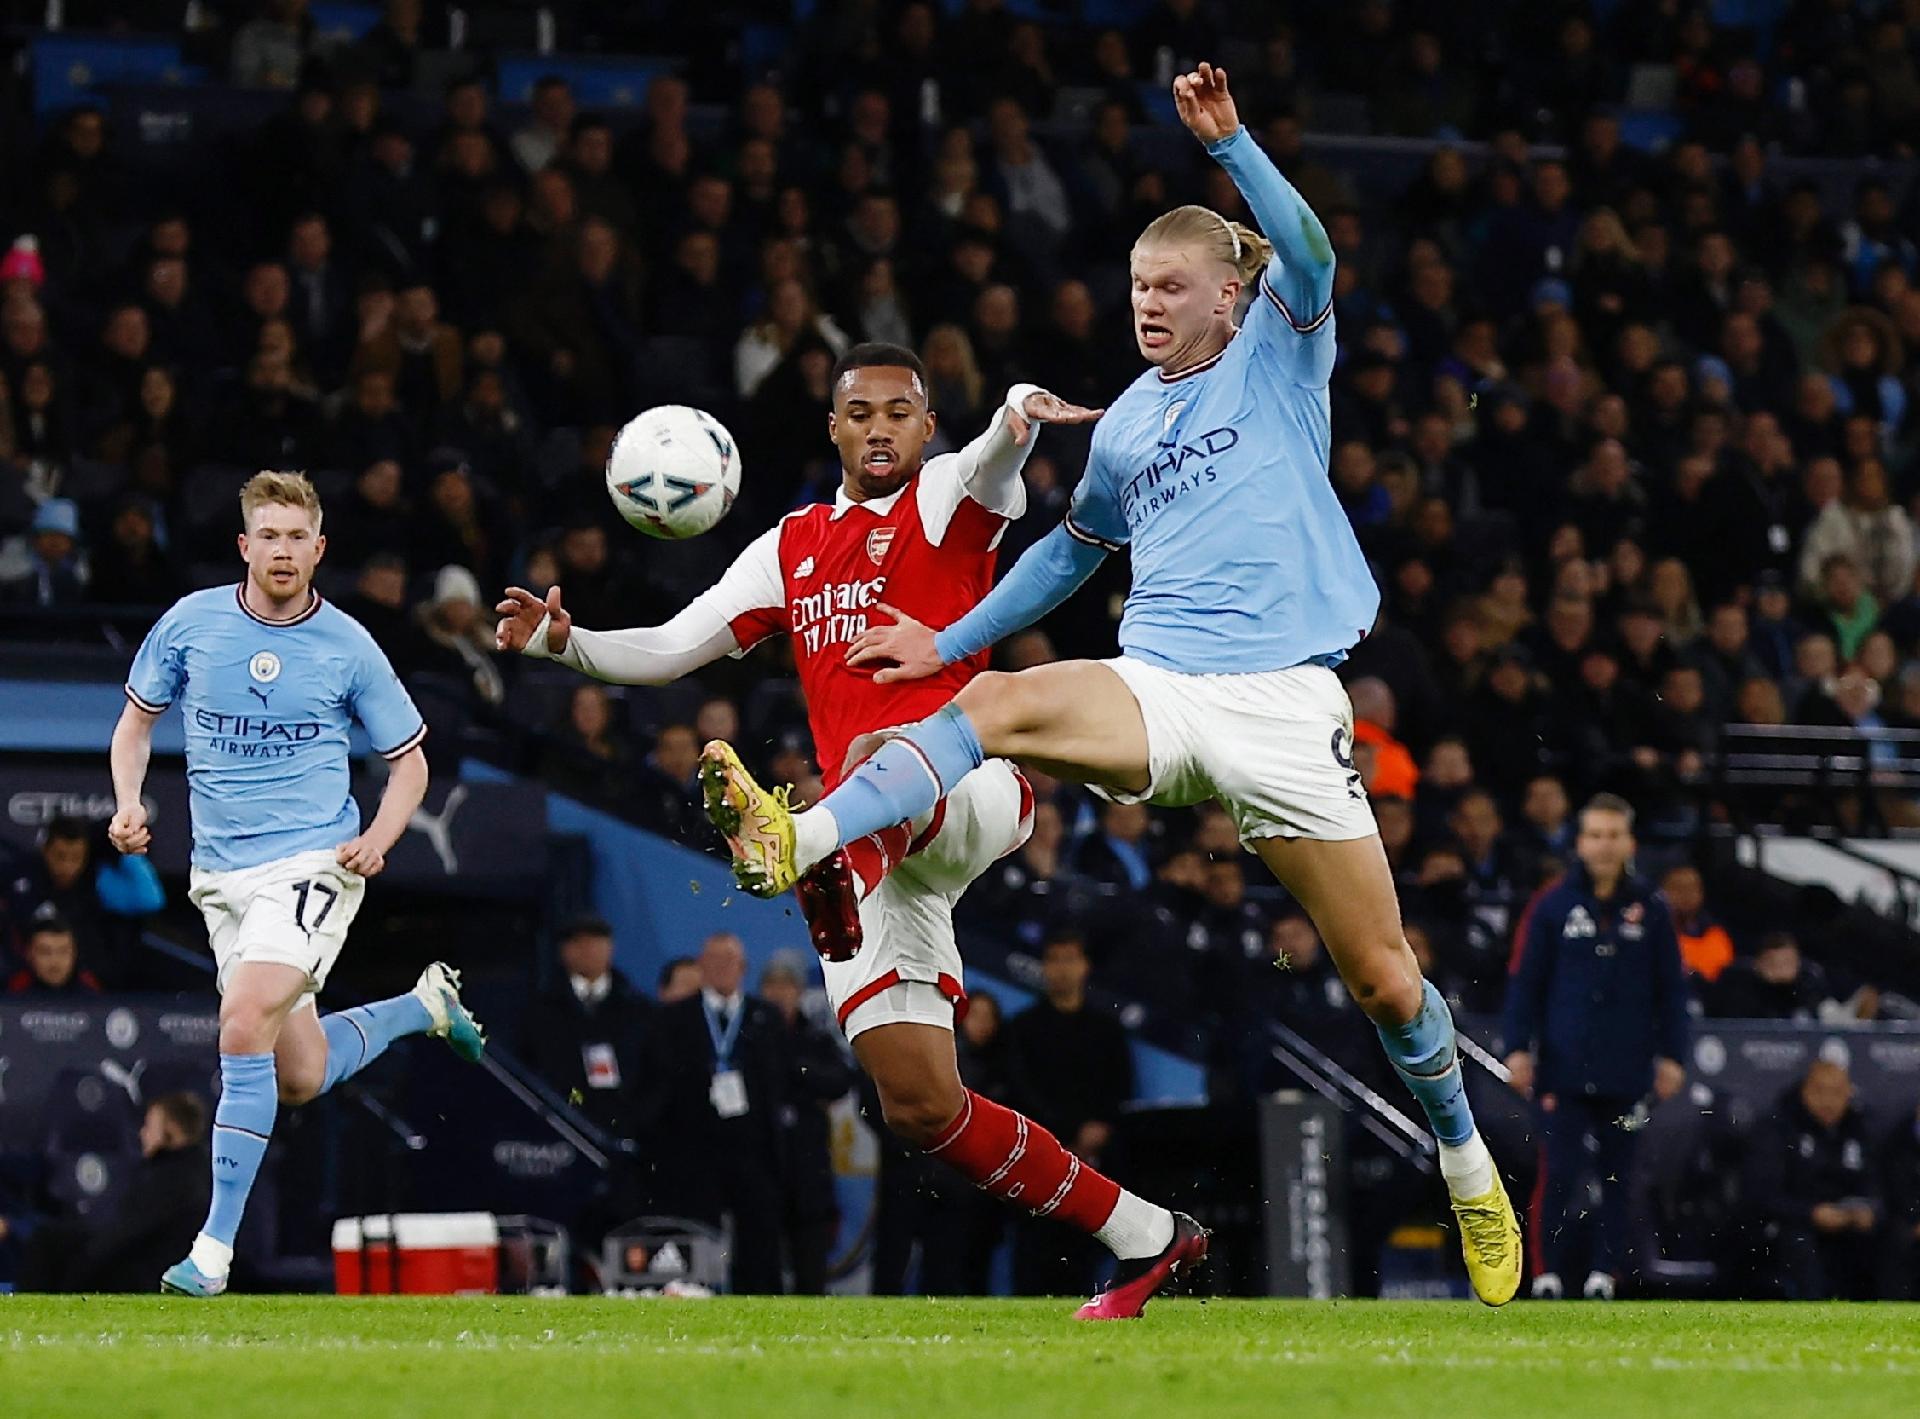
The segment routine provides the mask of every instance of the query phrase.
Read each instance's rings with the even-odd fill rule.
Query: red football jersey
[[[1019,470],[1027,449],[1014,447],[997,417],[994,428],[966,449],[934,458],[899,493],[858,504],[839,491],[835,500],[796,511],[748,547],[716,586],[700,598],[725,616],[742,651],[777,632],[790,633],[821,772],[829,788],[840,781],[847,748],[860,734],[917,721],[938,710],[988,663],[985,653],[917,681],[875,685],[872,666],[849,667],[845,658],[850,645],[874,620],[885,621],[875,608],[882,600],[937,630],[961,619],[992,587],[998,547],[1008,522],[1025,510]]]

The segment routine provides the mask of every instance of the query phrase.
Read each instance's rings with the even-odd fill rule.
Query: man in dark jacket
[[[1766,1231],[1761,1263],[1787,1298],[1797,1300],[1872,1299],[1878,1231],[1884,1210],[1866,1118],[1852,1102],[1853,1086],[1844,1065],[1817,1058],[1798,1087],[1782,1097],[1773,1116],[1757,1128],[1748,1155],[1748,1191]]]
[[[204,1145],[208,1116],[207,1106],[193,1093],[170,1093],[149,1103],[139,1134],[144,1159],[110,1213],[101,1221],[51,1222],[37,1228],[26,1243],[19,1289],[32,1291],[150,1292],[153,1277],[190,1244],[205,1214],[211,1189]]]
[[[1070,1151],[1093,1166],[1102,1168],[1120,1106],[1134,1091],[1131,1056],[1123,1026],[1109,1014],[1088,1007],[1087,986],[1090,967],[1086,946],[1077,932],[1064,928],[1049,935],[1041,955],[1043,999],[1011,1020],[1006,1030],[1013,1086],[1022,1110],[1066,1144]],[[1100,1248],[1084,1244],[1088,1241],[1036,1220],[1021,1225],[1015,1251],[1015,1291],[1027,1295],[1070,1295],[1090,1290]]]
[[[789,1063],[788,1102],[780,1119],[786,1136],[787,1184],[786,1238],[793,1294],[816,1295],[825,1294],[829,1259],[839,1220],[832,1159],[830,1107],[854,1085],[854,1069],[835,1038],[806,1017],[801,1008],[810,959],[796,952],[779,952],[760,976],[760,994],[778,1013],[785,1028]]]
[[[780,1123],[788,1103],[791,1068],[784,1024],[772,1005],[744,993],[746,954],[738,937],[722,932],[706,939],[698,956],[703,985],[696,995],[656,1011],[645,1080],[657,1152],[655,1194],[662,1212],[716,1224],[731,1216],[733,1252],[730,1285],[734,1293],[777,1294],[782,1290],[782,1222],[785,1216],[786,1135]]]
[[[573,922],[564,930],[558,950],[563,978],[534,1001],[528,1017],[527,1061],[537,1074],[599,1126],[618,1137],[635,1138],[641,1130],[642,1087],[646,1069],[645,1050],[655,1008],[614,966],[614,941],[611,927],[603,920],[588,917]]]
[[[1885,1299],[1920,1299],[1920,1105],[1896,1125],[1884,1155],[1885,1196],[1887,1201],[1887,1232],[1884,1249],[1885,1277],[1882,1292]]]
[[[1651,884],[1627,871],[1634,851],[1632,807],[1614,795],[1600,794],[1583,808],[1576,845],[1577,867],[1536,896],[1521,920],[1509,986],[1504,1029],[1512,1084],[1535,1101],[1545,1160],[1532,1254],[1542,1258],[1532,1293],[1539,1299],[1564,1295],[1560,1274],[1573,1244],[1577,1200],[1590,1159],[1598,1174],[1602,1200],[1584,1295],[1611,1300],[1627,1244],[1627,1203],[1635,1133],[1626,1122],[1651,1088],[1657,1100],[1670,1098],[1684,1082],[1683,1058],[1687,1045],[1686,993],[1678,943],[1666,904]]]

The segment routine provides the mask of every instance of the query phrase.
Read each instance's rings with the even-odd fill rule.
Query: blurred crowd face
[[[692,728],[685,725],[668,725],[661,730],[651,757],[664,776],[676,783],[689,783],[699,766],[699,743]]]
[[[1090,972],[1090,966],[1084,945],[1077,939],[1051,941],[1044,946],[1041,965],[1043,991],[1054,1002],[1076,1001],[1083,995]]]
[[[698,959],[702,987],[715,991],[722,996],[730,996],[740,990],[745,977],[746,959],[744,947],[739,937],[728,933],[721,933],[710,937],[703,943]]]
[[[597,982],[610,972],[614,957],[614,943],[611,936],[603,933],[584,931],[572,934],[563,941],[560,950],[561,965],[572,976],[576,976],[591,982]]]
[[[611,703],[606,693],[599,685],[584,685],[576,688],[569,703],[569,722],[575,734],[581,742],[590,746],[602,744],[605,740],[612,721]]]
[[[1541,776],[1534,779],[1528,784],[1523,805],[1523,814],[1530,823],[1545,832],[1557,831],[1570,812],[1570,805],[1566,791],[1557,777]]]
[[[29,970],[39,984],[50,989],[62,989],[70,983],[77,969],[77,946],[71,931],[42,929],[34,932],[29,941],[27,955]]]
[[[1852,1100],[1853,1087],[1846,1069],[1831,1061],[1819,1060],[1810,1067],[1801,1087],[1800,1098],[1809,1115],[1821,1126],[1829,1129],[1838,1125],[1845,1116]]]
[[[1662,889],[1675,916],[1688,921],[1704,907],[1704,888],[1699,870],[1690,866],[1680,866],[1668,871],[1662,883]]]
[[[1590,808],[1582,811],[1576,845],[1576,854],[1594,877],[1615,878],[1624,870],[1634,851],[1634,841],[1626,815],[1611,810]]]

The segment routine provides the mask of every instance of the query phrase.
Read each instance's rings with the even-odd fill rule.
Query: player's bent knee
[[[988,756],[1016,753],[1020,747],[1019,736],[1039,727],[1037,716],[1042,707],[1030,681],[1018,673],[988,671],[977,676],[956,696],[956,702],[967,715]]]
[[[230,1000],[222,1005],[219,1038],[221,1052],[231,1054],[265,1053],[273,1049],[278,1033],[277,1013],[253,1002]]]
[[[904,1141],[918,1147],[925,1147],[934,1142],[964,1106],[964,1091],[956,1079],[949,1087],[938,1086],[880,1089],[883,1118],[890,1130]]]
[[[1376,1024],[1392,1026],[1406,1023],[1419,1012],[1423,995],[1422,982],[1409,950],[1403,944],[1397,949],[1384,949],[1370,953],[1348,980],[1350,993],[1363,1012]]]
[[[278,1073],[277,1082],[279,1103],[291,1106],[297,1106],[310,1102],[322,1092],[323,1078],[318,1074],[307,1076],[291,1076],[283,1071]]]

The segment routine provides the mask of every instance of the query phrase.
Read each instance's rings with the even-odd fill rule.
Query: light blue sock
[[[212,1202],[202,1234],[231,1248],[273,1128],[278,1104],[274,1054],[224,1054],[220,1055],[221,1091],[212,1132]]]
[[[981,743],[964,710],[953,703],[893,736],[822,801],[838,828],[838,847],[909,820],[930,809],[985,759]]]
[[[326,1074],[320,1091],[324,1093],[373,1062],[398,1038],[427,1032],[434,1022],[426,1006],[411,993],[323,1016],[320,1023],[328,1045]]]
[[[1450,1146],[1465,1144],[1476,1132],[1456,1051],[1454,1027],[1448,1005],[1432,983],[1423,981],[1422,1005],[1414,1018],[1403,1026],[1377,1028],[1386,1051],[1395,1068],[1423,1108],[1439,1141]]]

